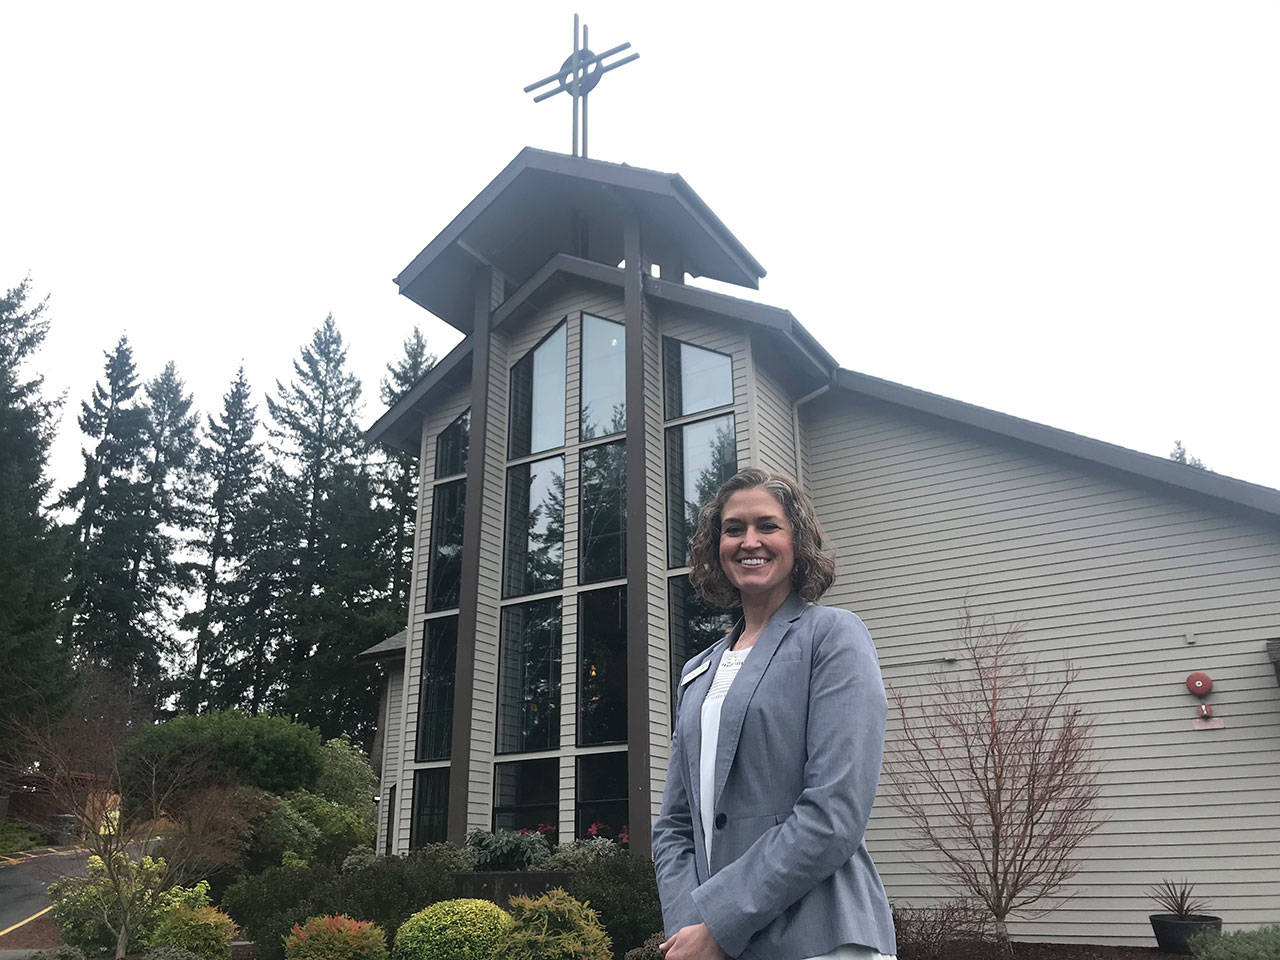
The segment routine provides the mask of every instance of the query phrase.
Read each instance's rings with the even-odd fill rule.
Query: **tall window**
[[[733,400],[732,357],[671,338],[663,337],[663,345],[665,418],[669,420],[732,404]]]
[[[437,438],[434,478],[438,479],[466,473],[467,469],[469,448],[469,431],[470,411],[467,410],[457,417]]]
[[[415,761],[441,760],[450,758],[456,661],[458,616],[449,616],[425,621],[422,664],[420,677],[417,739]]]
[[[711,498],[722,483],[736,472],[736,443],[733,414],[725,415],[667,428],[668,565],[675,568],[686,564],[701,505]]]
[[[431,843],[446,841],[449,782],[449,768],[441,768],[418,770],[414,772],[410,848],[416,848]]]
[[[579,582],[584,584],[625,576],[626,480],[626,449],[623,440],[582,449],[580,456]]]
[[[554,845],[556,841],[556,825],[558,821],[558,801],[559,759],[554,758],[498,763],[494,768],[493,829],[517,830],[522,829],[539,830],[548,836],[549,841]]]
[[[466,479],[436,484],[433,494],[431,545],[429,564],[427,609],[433,611],[458,607],[459,602],[466,490]]]
[[[584,313],[582,320],[580,415],[580,439],[584,441],[626,431],[625,385],[625,327],[621,324]]]
[[[625,842],[628,838],[627,752],[623,751],[578,756],[576,775],[577,782],[576,827],[577,837],[602,836]]]
[[[513,459],[562,446],[565,441],[565,406],[567,325],[562,323],[513,366],[510,374],[509,447],[508,456]]]
[[[578,745],[587,746],[625,742],[627,738],[626,609],[626,594],[624,585],[578,594],[579,647],[578,684]]]
[[[553,749],[559,746],[560,671],[561,663],[561,599],[554,598],[503,607],[501,618],[498,695],[497,752],[508,753]]]
[[[564,526],[564,456],[556,456],[544,460],[519,464],[508,469],[503,588],[504,596],[508,597],[559,589],[562,584]]]

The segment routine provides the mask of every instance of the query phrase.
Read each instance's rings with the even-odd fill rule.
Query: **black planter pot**
[[[1192,936],[1205,930],[1221,931],[1222,921],[1220,917],[1205,915],[1191,915],[1184,919],[1172,914],[1154,914],[1149,917],[1160,951],[1186,955],[1192,954],[1187,944]]]

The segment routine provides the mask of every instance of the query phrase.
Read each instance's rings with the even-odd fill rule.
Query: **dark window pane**
[[[423,656],[420,681],[417,741],[415,760],[420,761],[447,759],[451,756],[451,743],[458,618],[453,616],[425,621]]]
[[[503,593],[506,597],[557,589],[562,585],[564,525],[564,457],[558,456],[546,460],[518,465],[508,470],[506,536]]]
[[[493,829],[521,830],[525,829],[542,831],[553,846],[557,842],[559,762],[556,758],[543,759],[496,764],[494,768],[494,788]]]
[[[728,415],[671,428],[667,432],[668,563],[671,568],[686,564],[700,506],[713,496],[719,486],[736,472],[736,445],[733,416]]]
[[[394,848],[396,815],[396,785],[392,784],[389,788],[385,800],[386,805],[385,812],[385,840],[384,852],[385,856],[392,856]]]
[[[457,607],[459,595],[465,504],[466,480],[458,480],[434,486],[433,498],[431,545],[427,609],[432,611]]]
[[[449,782],[449,768],[414,771],[413,808],[411,824],[410,847],[415,848],[431,843],[446,841]]]
[[[665,417],[670,419],[733,403],[732,363],[731,357],[670,338],[663,338]]]
[[[435,470],[435,479],[466,472],[469,446],[469,428],[470,414],[469,409],[455,419],[437,438]]]
[[[685,664],[689,659],[722,638],[736,623],[736,614],[714,608],[705,603],[691,586],[687,576],[677,576],[668,580],[670,622],[671,692],[672,715],[674,716],[678,680]]]
[[[594,745],[623,742],[627,739],[626,604],[625,586],[579,594],[579,697],[578,745]]]
[[[627,752],[580,756],[577,761],[577,782],[576,825],[577,837],[600,836],[618,839],[625,842],[628,838]]]
[[[589,315],[582,315],[581,395],[580,439],[587,440],[625,431],[625,330],[624,325]]]
[[[579,581],[583,584],[625,576],[625,539],[626,455],[624,443],[620,441],[586,449],[580,455],[580,556]]]
[[[516,458],[563,445],[565,436],[566,325],[562,323],[558,328],[511,368],[511,376],[509,457]]]
[[[559,597],[502,608],[499,674],[497,751],[501,753],[522,752],[557,748],[559,744],[559,715],[561,652],[561,608]]]

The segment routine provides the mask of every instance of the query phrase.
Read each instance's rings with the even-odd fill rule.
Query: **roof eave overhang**
[[[468,337],[455,346],[446,356],[439,361],[401,398],[364,432],[365,439],[371,443],[380,443],[417,456],[420,446],[420,423],[430,396],[440,385],[450,380],[470,377],[469,363],[472,350],[472,339]]]

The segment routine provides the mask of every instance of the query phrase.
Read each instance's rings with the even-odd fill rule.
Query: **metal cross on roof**
[[[568,92],[573,100],[573,155],[578,157],[579,125],[581,129],[581,157],[587,157],[588,107],[588,95],[604,74],[638,58],[639,54],[635,53],[606,65],[605,59],[630,48],[629,41],[598,54],[593,53],[588,46],[588,31],[586,26],[581,26],[581,46],[579,42],[579,16],[575,13],[573,51],[557,72],[524,88],[526,94],[554,82],[556,87],[536,95],[533,102],[539,102],[562,92]],[[581,100],[581,124],[579,124],[579,100]]]

